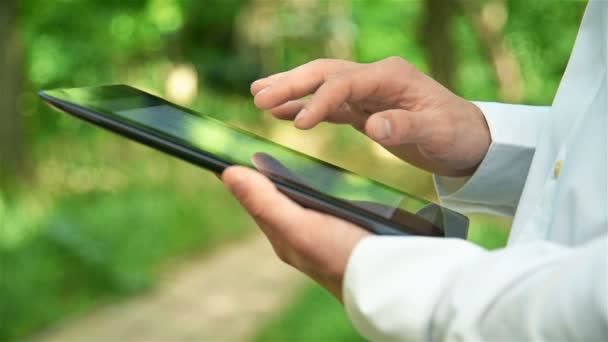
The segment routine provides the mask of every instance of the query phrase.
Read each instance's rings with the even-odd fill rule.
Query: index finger
[[[295,118],[295,127],[302,129],[310,129],[322,121],[349,101],[357,101],[371,96],[378,92],[383,83],[387,78],[386,72],[381,68],[379,68],[374,65],[368,65],[357,69],[339,73],[331,77],[322,84],[317,90],[306,106]]]
[[[261,80],[252,85],[252,92],[255,92],[255,102],[256,106],[262,109],[270,109],[278,106],[288,101],[299,99],[312,93],[322,84],[329,75],[339,72],[356,65],[356,63],[342,60],[323,59],[319,59],[297,67],[289,71],[281,73],[278,77],[271,77]]]

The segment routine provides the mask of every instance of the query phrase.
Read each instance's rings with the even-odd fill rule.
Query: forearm
[[[347,271],[344,288],[347,310],[356,327],[365,337],[375,340],[570,340],[597,339],[608,334],[606,300],[606,235],[580,248],[567,248],[544,242],[523,245],[493,252],[486,251],[465,241],[428,238],[398,238],[376,237],[363,240],[353,253]]]

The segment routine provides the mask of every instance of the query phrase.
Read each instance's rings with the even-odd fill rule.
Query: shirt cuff
[[[348,316],[359,333],[370,340],[395,341],[407,340],[420,341],[429,339],[434,309],[459,266],[472,258],[476,258],[486,251],[466,240],[409,236],[402,237],[370,236],[360,241],[353,251],[348,263],[343,284],[344,303]]]
[[[518,105],[510,105],[495,103],[474,102],[482,111],[489,126],[492,141],[488,151],[481,164],[472,176],[462,178],[446,177],[434,175],[434,180],[438,195],[443,205],[449,208],[462,212],[480,212],[512,216],[517,207],[534,153],[538,137],[550,107]]]

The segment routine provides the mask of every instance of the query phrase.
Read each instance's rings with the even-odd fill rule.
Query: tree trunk
[[[461,0],[460,2],[471,22],[473,27],[479,38],[482,47],[493,69],[498,85],[498,91],[500,98],[509,102],[519,102],[524,97],[525,91],[523,78],[519,61],[513,52],[505,39],[504,30],[508,15],[507,7],[504,0],[493,0],[482,3],[468,0]]]
[[[425,0],[425,13],[421,28],[421,37],[423,45],[425,48],[431,76],[450,90],[454,90],[456,59],[454,45],[450,32],[451,26],[451,20],[455,11],[455,7],[452,0]]]
[[[23,87],[23,53],[17,25],[17,17],[16,0],[0,0],[0,7],[0,188],[21,176],[24,168],[25,155],[22,118],[18,104],[18,99]]]

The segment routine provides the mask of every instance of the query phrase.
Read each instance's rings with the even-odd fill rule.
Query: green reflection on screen
[[[331,196],[357,202],[372,202],[384,205],[386,209],[375,209],[383,216],[390,217],[395,209],[400,207],[409,211],[416,212],[428,203],[415,197],[410,197],[396,190],[371,180],[317,160],[264,139],[230,127],[219,121],[206,117],[198,117],[166,104],[122,110],[114,110],[116,114],[142,125],[175,137],[191,145],[232,163],[257,168],[263,172],[278,175]],[[362,203],[360,207],[367,208]]]

